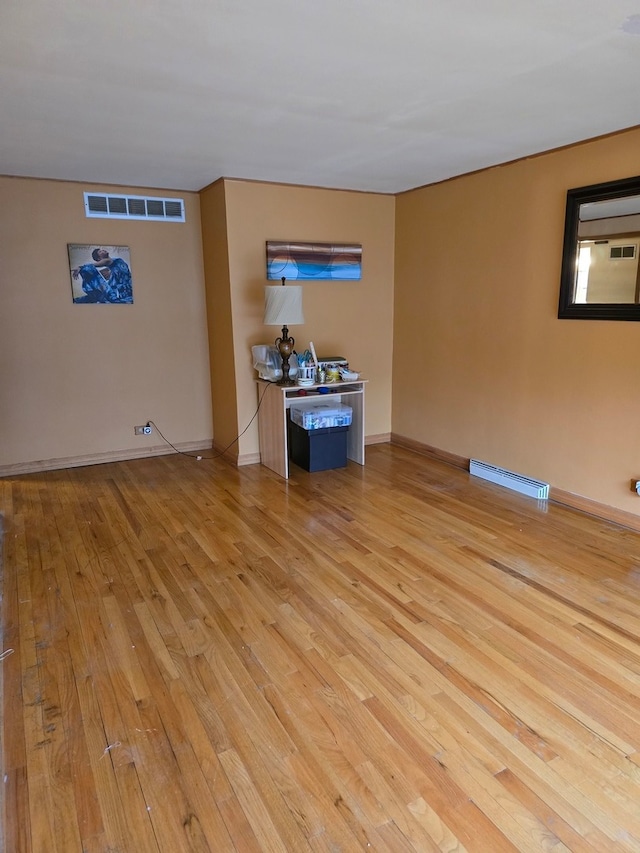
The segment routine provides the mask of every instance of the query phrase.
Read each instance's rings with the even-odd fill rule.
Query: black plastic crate
[[[290,455],[293,462],[308,471],[312,472],[343,467],[347,465],[347,438],[348,426],[323,428],[310,430],[306,430],[290,420],[289,425],[289,441]]]

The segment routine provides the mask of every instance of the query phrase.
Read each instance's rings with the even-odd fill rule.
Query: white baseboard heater
[[[503,469],[475,459],[471,459],[469,468],[470,474],[511,489],[525,495],[539,499],[549,499],[549,484]]]

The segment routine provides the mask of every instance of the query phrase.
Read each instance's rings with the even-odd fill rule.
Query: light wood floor
[[[172,456],[0,480],[4,535],[2,623],[4,849],[9,853],[240,851],[603,851],[640,851],[640,535],[560,507],[529,500],[402,449],[381,445],[367,448],[367,465],[309,475],[296,467],[288,483],[258,465],[237,470],[225,461],[201,461]]]

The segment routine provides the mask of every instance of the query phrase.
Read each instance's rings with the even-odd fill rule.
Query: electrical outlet
[[[152,426],[148,423],[143,425],[134,426],[134,435],[152,435]]]

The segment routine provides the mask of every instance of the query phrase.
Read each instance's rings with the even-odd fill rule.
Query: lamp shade
[[[302,301],[302,285],[281,286],[265,286],[265,301],[264,324],[282,326],[304,324],[304,319]]]

